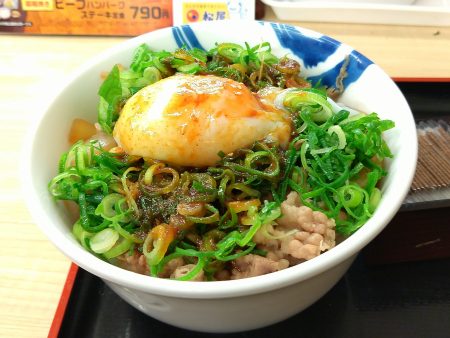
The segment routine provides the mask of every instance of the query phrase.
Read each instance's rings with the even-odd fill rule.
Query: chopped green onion
[[[206,208],[206,209],[212,213],[211,215],[203,217],[190,216],[186,216],[186,219],[194,223],[203,224],[209,224],[217,222],[220,220],[219,211],[213,206],[207,203]]]
[[[190,64],[184,65],[177,67],[177,70],[180,72],[188,74],[193,74],[197,73],[200,69],[201,68],[200,65],[194,62]]]
[[[102,254],[107,259],[111,259],[121,255],[125,253],[129,250],[133,243],[133,242],[125,238],[123,238],[118,244],[116,243],[112,248]]]
[[[95,214],[103,217],[103,218],[111,220],[113,217],[117,215],[117,210],[114,210],[114,207],[117,202],[125,198],[124,197],[124,196],[120,194],[116,193],[112,193],[103,198],[102,202],[98,205],[95,211]]]
[[[269,202],[265,201],[265,204],[259,214],[254,214],[254,220],[253,224],[247,232],[244,237],[237,242],[241,247],[247,245],[262,225],[270,223],[281,216],[281,209],[276,202]]]
[[[94,234],[86,231],[84,230],[79,221],[77,221],[74,225],[72,229],[72,232],[75,237],[81,244],[85,249],[89,250],[89,246],[88,241]]]
[[[369,199],[369,210],[372,214],[375,211],[381,199],[381,192],[377,187],[373,188],[373,189]]]
[[[233,43],[222,43],[217,46],[217,50],[218,54],[230,60],[232,63],[236,63],[238,61],[242,51],[245,50],[240,45]]]
[[[362,190],[359,186],[353,185],[346,185],[336,190],[340,199],[345,207],[350,208],[354,208],[361,204],[362,203],[364,198],[364,194]]]
[[[107,228],[95,234],[90,240],[90,247],[93,252],[100,254],[102,254],[110,250],[119,239],[119,234],[115,229]]]
[[[143,73],[143,77],[148,80],[150,84],[154,83],[160,80],[161,78],[161,74],[159,70],[155,67],[151,66],[146,68],[145,69]]]
[[[192,279],[198,275],[205,265],[206,262],[205,261],[202,257],[198,257],[198,261],[196,265],[194,266],[192,270],[191,270],[185,275],[181,277],[177,278],[177,280],[182,281],[187,281]]]
[[[333,125],[327,130],[328,134],[336,134],[338,138],[338,144],[337,149],[344,149],[346,145],[346,139],[345,134],[342,129],[339,125]]]
[[[100,102],[98,110],[98,121],[102,128],[106,133],[111,134],[112,132],[114,122],[118,116],[118,104],[122,97],[122,88],[120,80],[120,73],[119,69],[117,65],[115,65],[101,86],[98,93],[100,97]]]
[[[333,110],[331,104],[327,101],[326,96],[321,95],[316,91],[304,89],[294,89],[296,90],[291,90],[285,95],[283,103],[285,107],[289,108],[294,111],[300,111],[304,107],[309,107],[313,108],[312,119],[317,122],[324,122],[333,115]]]

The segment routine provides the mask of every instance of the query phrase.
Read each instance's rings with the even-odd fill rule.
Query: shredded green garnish
[[[371,197],[376,185],[387,174],[382,167],[375,162],[381,163],[384,158],[393,156],[382,137],[383,132],[394,127],[394,122],[387,120],[382,120],[374,113],[364,116],[348,123],[349,111],[342,110],[332,115],[322,123],[315,121],[308,106],[303,106],[296,113],[296,119],[307,125],[293,142],[297,144],[301,143],[300,152],[300,161],[296,160],[295,155],[291,156],[292,162],[288,162],[288,169],[295,160],[299,169],[304,171],[307,176],[306,181],[298,182],[291,177],[288,184],[292,189],[298,192],[303,203],[313,209],[324,212],[328,217],[336,219],[337,231],[343,234],[348,235],[354,232],[370,218],[380,198],[375,196]],[[360,186],[354,182],[359,176],[363,169],[367,171],[367,182],[364,186]],[[345,212],[345,220],[340,217],[341,212]],[[283,185],[282,196],[286,193]]]
[[[283,88],[282,105],[290,114],[294,130],[289,146],[285,149],[267,141],[259,141],[244,149],[238,149],[231,154],[219,153],[220,160],[215,166],[206,168],[179,168],[157,161],[106,151],[95,141],[75,143],[61,158],[58,165],[58,173],[49,184],[49,190],[55,199],[73,201],[79,206],[79,218],[73,226],[73,234],[84,248],[104,259],[117,264],[123,255],[130,257],[144,255],[151,276],[160,276],[169,262],[180,258],[194,267],[178,280],[191,280],[203,272],[208,280],[214,280],[217,272],[231,267],[230,262],[248,254],[264,256],[267,252],[256,245],[253,237],[260,229],[264,234],[281,215],[281,204],[291,190],[297,192],[302,204],[323,213],[336,221],[336,231],[344,235],[350,235],[359,229],[373,214],[381,198],[380,181],[387,174],[383,167],[383,160],[393,156],[382,136],[383,132],[394,127],[393,121],[379,119],[377,114],[351,116],[345,109],[334,111],[324,88],[312,88],[310,83],[300,76],[300,65],[294,60],[287,57],[279,58],[272,54],[271,46],[266,42],[253,47],[230,43],[221,43],[209,51],[181,48],[173,52],[153,51],[145,44],[137,48],[129,68],[115,65],[99,88],[98,122],[104,132],[111,134],[125,102],[140,89],[176,73],[217,75],[242,82],[254,92],[267,86]],[[280,238],[296,233],[292,231]]]

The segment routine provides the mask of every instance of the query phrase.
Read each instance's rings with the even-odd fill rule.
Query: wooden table
[[[34,114],[44,107],[46,101],[60,82],[77,67],[92,56],[124,40],[117,37],[88,37],[24,36],[0,35],[0,240],[0,337],[43,337],[47,336],[61,293],[70,263],[43,235],[33,222],[22,199],[20,172],[21,148]],[[343,24],[305,23],[296,24],[327,34],[354,47],[380,65],[391,77],[433,77],[450,78],[450,28],[438,27],[419,27]],[[274,19],[273,13],[269,10],[265,18]]]

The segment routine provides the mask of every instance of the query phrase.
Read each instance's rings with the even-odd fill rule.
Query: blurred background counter
[[[44,108],[48,99],[68,75],[89,58],[127,39],[122,37],[36,36],[0,35],[0,224],[0,337],[44,337],[48,334],[71,262],[57,251],[34,224],[23,202],[20,180],[21,149],[34,115]],[[393,78],[450,78],[450,27],[429,27],[319,23],[287,22],[324,33],[352,46],[381,66]],[[265,20],[278,21],[270,8],[266,8]]]

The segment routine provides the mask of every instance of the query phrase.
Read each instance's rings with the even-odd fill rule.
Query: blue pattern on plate
[[[287,25],[270,23],[282,47],[289,49],[298,57],[303,60],[305,67],[315,67],[321,62],[325,61],[336,52],[341,45],[341,43],[327,36],[321,36],[320,38],[310,37],[299,32],[295,27]],[[343,82],[345,88],[354,82],[358,80],[361,75],[372,62],[354,49],[349,56],[349,63],[346,68],[347,74]],[[319,75],[308,77],[315,85],[318,81],[327,86],[335,86],[336,79],[343,65],[345,60],[343,60],[330,69],[326,70]],[[311,53],[312,50],[317,52]]]
[[[172,33],[176,42],[176,43],[178,47],[182,47],[186,45],[188,44],[184,42],[182,37],[181,34],[180,29],[177,27],[172,27]]]
[[[281,47],[291,50],[292,53],[302,60],[305,68],[313,68],[324,62],[331,56],[336,53],[341,43],[327,36],[323,35],[317,38],[303,33],[293,26],[284,24],[269,23],[275,33]],[[361,75],[372,62],[358,52],[353,50],[349,56],[349,62],[346,69],[348,73],[343,82],[345,88],[354,82],[358,80]],[[172,31],[177,47],[198,48],[205,50],[199,41],[193,29],[188,25],[182,25],[184,26],[172,27]],[[323,85],[330,86],[335,86],[337,76],[338,76],[345,61],[342,54],[342,61],[318,75],[307,77],[314,85],[320,81]],[[258,23],[264,26],[264,21]]]
[[[358,79],[364,71],[372,62],[358,52],[353,50],[349,56],[349,62],[346,68],[346,72],[347,74],[343,81],[344,88],[346,88],[352,83],[358,80]],[[321,83],[326,85],[335,87],[336,79],[339,74],[341,69],[344,64],[345,60],[343,60],[337,64],[337,65],[317,76],[313,76],[307,77],[314,85],[320,81]]]
[[[326,36],[322,36],[319,38],[311,37],[303,34],[294,27],[289,25],[281,24],[271,23],[272,28],[276,34],[281,46],[290,50],[298,57],[303,60],[305,67],[312,67],[317,66],[320,62],[324,62],[329,56],[333,55],[340,46],[339,42]],[[311,51],[317,51],[312,54]]]
[[[195,48],[204,49],[200,43],[191,27],[187,25],[183,25],[183,26],[176,27],[172,27],[172,32],[175,40],[179,48],[185,46],[189,49]]]
[[[321,74],[316,76],[311,76],[307,78],[312,82],[313,86],[319,83],[326,86],[331,87],[336,87],[336,80],[339,75],[341,69],[344,64],[345,60],[343,60],[334,67],[326,71]],[[343,81],[344,89],[351,83],[356,80],[352,77],[347,76]],[[350,61],[347,67],[351,67]],[[348,75],[352,75],[351,74],[348,70]]]

